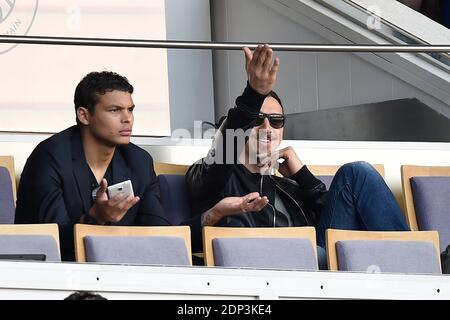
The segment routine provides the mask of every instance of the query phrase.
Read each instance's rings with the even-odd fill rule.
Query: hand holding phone
[[[111,198],[119,194],[124,196],[126,197],[130,196],[134,197],[134,194],[132,185],[131,180],[127,180],[122,182],[109,186],[108,185],[107,191],[108,189],[108,197]]]
[[[139,197],[135,197],[133,190],[131,180],[124,181],[108,187],[107,180],[103,178],[100,184],[100,187],[96,193],[95,201],[93,205],[89,210],[88,215],[94,219],[99,224],[104,224],[108,222],[116,223],[120,221],[130,208],[134,206],[140,199]],[[118,200],[113,198],[118,195]]]

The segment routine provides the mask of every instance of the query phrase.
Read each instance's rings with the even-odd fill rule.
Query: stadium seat
[[[0,256],[2,259],[21,260],[43,260],[51,262],[60,262],[59,237],[58,224],[7,224],[5,225],[0,225]]]
[[[0,224],[13,224],[14,222],[15,211],[16,189],[15,177],[14,160],[13,156],[0,156]]]
[[[12,189],[13,196],[14,202],[16,199],[16,187],[14,159],[14,157],[12,156],[0,156],[0,167],[4,167],[8,170],[10,177],[10,181]]]
[[[176,265],[181,266],[192,265],[191,254],[190,229],[186,226],[143,227],[125,226],[104,226],[80,224],[76,224],[74,228],[76,261],[83,262],[130,264]]]
[[[158,177],[158,181],[160,186],[161,202],[169,220],[173,225],[177,225],[191,217],[190,209],[190,205],[187,192],[187,188],[184,175],[170,174],[160,174]]]
[[[310,227],[266,228],[243,228],[221,227],[204,227],[203,231],[205,262],[207,266],[262,268],[291,269],[314,270],[318,269],[316,246],[315,229]]]
[[[396,232],[376,231],[352,231],[328,229],[326,233],[326,238],[329,269],[334,271],[338,270],[343,271],[353,271],[375,273],[381,272],[388,273],[441,274],[441,270],[439,250],[439,234],[435,231]]]
[[[11,177],[8,171],[5,167],[0,166],[0,224],[13,224],[14,222],[15,210],[13,189],[12,186]]]
[[[404,204],[408,222],[410,226],[411,230],[438,230],[440,239],[440,248],[442,252],[450,242],[450,167],[417,166],[403,165],[401,169]]]
[[[154,162],[154,168],[156,175],[166,174],[185,175],[190,166],[188,165],[171,164],[167,163],[158,162]]]

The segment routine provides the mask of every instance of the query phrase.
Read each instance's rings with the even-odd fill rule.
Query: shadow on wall
[[[418,100],[414,99],[402,99],[359,105],[308,112],[291,114],[287,114],[284,135],[286,140],[320,140],[343,141],[399,141],[422,142],[450,142],[450,119],[437,112]]]

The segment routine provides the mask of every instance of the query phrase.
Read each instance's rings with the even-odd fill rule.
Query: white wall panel
[[[351,88],[352,104],[361,104],[370,103],[376,101],[385,101],[394,99],[393,94],[393,79],[389,77],[386,77],[386,73],[380,69],[375,67],[356,56],[352,56],[350,68],[351,70]]]

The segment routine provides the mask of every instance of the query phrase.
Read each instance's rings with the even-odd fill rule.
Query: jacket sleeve
[[[62,260],[73,260],[73,225],[78,221],[72,221],[68,213],[63,195],[62,179],[60,173],[60,169],[57,162],[48,151],[42,148],[39,152],[33,153],[27,161],[21,176],[18,192],[15,220],[15,224],[30,223],[57,223],[59,228],[61,250]]]
[[[248,129],[252,129],[252,123],[258,115],[266,95],[262,95],[257,92],[248,84],[242,95],[237,98],[235,107],[230,109],[227,117],[217,132],[207,156],[194,164],[190,167],[186,175],[186,180],[189,194],[191,201],[193,212],[198,213],[202,213],[216,204],[221,198],[222,191],[230,177],[233,171],[238,158],[244,147],[247,140]]]
[[[321,211],[325,203],[327,192],[325,184],[320,180],[315,177],[309,170],[305,164],[298,172],[291,177],[298,184],[300,193],[304,202],[304,204],[313,215],[314,221],[316,225],[320,216]]]

